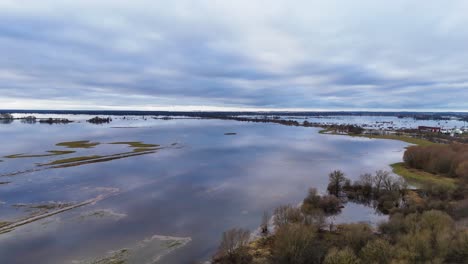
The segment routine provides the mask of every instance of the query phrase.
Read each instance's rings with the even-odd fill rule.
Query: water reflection
[[[222,231],[235,226],[253,229],[257,227],[264,211],[282,204],[297,204],[304,198],[309,187],[314,187],[324,194],[328,180],[327,175],[331,170],[342,169],[353,180],[363,173],[384,169],[389,170],[388,164],[400,161],[405,144],[400,142],[318,134],[315,128],[289,127],[273,124],[260,124],[215,120],[114,120],[112,124],[99,126],[83,123],[72,123],[65,126],[53,126],[33,125],[16,122],[2,128],[0,156],[24,153],[42,153],[58,142],[89,140],[93,142],[148,142],[164,146],[176,143],[184,147],[167,149],[146,155],[79,166],[38,171],[1,178],[12,183],[0,185],[0,220],[9,221],[26,216],[28,211],[11,207],[17,203],[34,204],[53,201],[78,203],[94,197],[107,188],[119,189],[118,195],[23,226],[0,236],[0,262],[69,263],[73,260],[81,260],[103,255],[107,251],[125,248],[153,235],[164,235],[191,238],[191,242],[164,257],[164,263],[184,263],[208,258],[215,249]],[[375,223],[383,219],[369,207],[349,203],[336,222],[363,221]],[[115,212],[126,217],[110,220],[104,217],[95,221],[75,221],[82,215],[91,211]],[[25,167],[25,159],[1,159],[0,174]],[[79,155],[104,155],[115,148],[126,148],[126,145],[106,145],[105,148],[82,149]],[[30,157],[28,163],[53,161],[56,157]],[[132,129],[116,128],[131,126],[137,127]]]

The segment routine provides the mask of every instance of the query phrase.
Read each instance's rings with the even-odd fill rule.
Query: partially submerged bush
[[[328,192],[333,195],[338,196],[339,196],[347,179],[346,178],[343,172],[339,170],[335,170],[329,174],[329,184],[327,188]]]
[[[86,121],[93,124],[98,124],[109,123],[113,120],[109,117],[101,117],[95,116],[97,117],[92,118]]]
[[[341,211],[342,205],[341,200],[336,197],[337,196],[332,195],[320,196],[315,188],[310,188],[308,195],[304,200],[301,209],[304,214],[315,214],[319,210],[323,211],[325,214],[330,215],[338,213]]]
[[[8,113],[2,113],[4,114],[0,114],[0,119],[9,120],[10,120],[14,119],[13,115],[12,115]]]

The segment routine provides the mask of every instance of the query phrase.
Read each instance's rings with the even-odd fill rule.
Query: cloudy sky
[[[157,1],[79,0],[0,0],[0,109],[151,109],[188,110],[247,109],[374,110],[468,110],[468,1],[410,1],[406,0],[380,1],[318,1],[192,0]]]

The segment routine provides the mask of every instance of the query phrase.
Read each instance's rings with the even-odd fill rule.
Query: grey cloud
[[[339,1],[279,1],[269,2],[234,1],[230,2],[194,1],[161,2],[155,1],[49,1],[19,3],[15,1],[0,2],[0,101],[19,100],[26,109],[33,100],[35,107],[47,108],[50,101],[63,102],[84,103],[83,108],[98,106],[99,98],[107,98],[108,104],[114,107],[124,107],[128,96],[135,98],[133,107],[196,106],[267,108],[354,109],[415,109],[468,110],[468,52],[465,47],[468,42],[467,17],[462,13],[468,6],[463,0],[444,3],[437,1],[394,2],[377,4],[373,1],[359,1],[350,3]],[[422,7],[424,12],[411,12],[416,7]]]

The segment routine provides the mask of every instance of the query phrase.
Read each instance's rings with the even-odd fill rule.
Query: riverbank
[[[400,141],[421,146],[427,146],[431,145],[440,144],[438,143],[432,142],[426,139],[412,137],[408,136],[400,135],[374,135],[356,134],[342,133],[338,133],[331,129],[323,129],[319,131],[320,134],[335,135],[344,135],[354,137],[361,137],[373,139],[381,139],[396,140]]]
[[[419,170],[413,169],[406,167],[403,162],[398,162],[400,163],[395,163],[390,165],[392,168],[392,172],[402,177],[409,183],[415,185],[419,187],[422,185],[432,185],[454,190],[456,187],[457,180],[455,179],[433,174]]]

